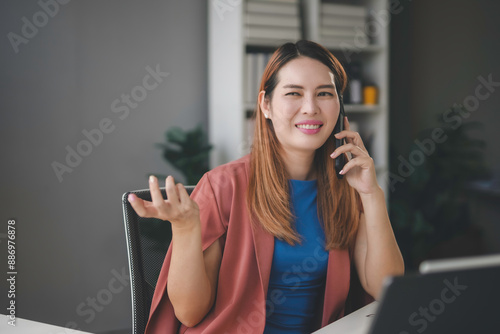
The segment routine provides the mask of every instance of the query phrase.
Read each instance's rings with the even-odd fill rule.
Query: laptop
[[[423,274],[436,272],[440,272],[452,270],[466,269],[470,269],[493,266],[500,266],[500,254],[492,254],[490,255],[476,256],[470,257],[466,257],[450,259],[430,260],[424,261],[420,264],[419,268],[419,272]]]
[[[425,274],[417,274],[388,278],[378,306],[368,330],[367,334],[405,334],[422,333],[429,334],[440,333],[466,334],[477,333],[500,333],[500,276],[500,255],[486,256],[448,260],[441,260],[427,261],[422,264],[421,271]]]

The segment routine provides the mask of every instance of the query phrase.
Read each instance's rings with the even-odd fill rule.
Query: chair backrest
[[[170,244],[172,235],[171,226],[169,222],[153,218],[142,218],[137,215],[128,200],[128,194],[134,194],[141,199],[151,201],[151,197],[149,189],[126,192],[122,197],[122,203],[127,245],[129,268],[130,272],[132,304],[133,330],[133,334],[143,334],[148,320],[151,303],[159,274],[167,251]],[[189,194],[193,191],[194,186],[185,186]],[[161,188],[162,195],[166,199],[165,189]]]

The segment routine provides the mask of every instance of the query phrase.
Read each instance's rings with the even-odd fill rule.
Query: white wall
[[[121,194],[128,190],[147,187],[146,175],[150,172],[180,175],[165,163],[154,143],[163,141],[165,130],[172,126],[190,128],[207,120],[206,2],[197,0],[183,1],[73,1],[60,6],[57,12],[44,23],[40,5],[35,1],[7,0],[0,3],[0,149],[1,153],[0,174],[0,252],[2,269],[5,273],[7,219],[15,218],[17,225],[17,264],[16,299],[18,316],[64,326],[73,321],[81,329],[94,332],[102,332],[131,327],[130,288],[117,280],[112,272],[120,272],[127,267],[125,240],[121,210]],[[55,161],[66,165],[67,145],[75,150],[85,138],[81,131],[98,128],[101,121],[108,118],[111,130],[70,173],[64,173],[60,181],[51,165]],[[124,112],[114,113],[110,105],[123,94],[139,93],[149,66],[155,70],[158,64],[160,71],[170,73],[153,90],[154,80],[147,81],[151,89],[143,100],[122,119]],[[18,46],[17,54],[9,39],[9,32],[22,35],[23,16],[33,23],[33,14],[39,21],[38,32]],[[0,305],[7,305],[5,280],[1,280]],[[88,301],[99,296],[101,300],[92,312]],[[117,108],[126,105],[120,101]]]

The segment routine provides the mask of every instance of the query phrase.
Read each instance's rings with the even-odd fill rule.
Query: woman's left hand
[[[347,180],[350,186],[356,189],[361,195],[366,194],[371,194],[380,189],[376,176],[374,163],[373,160],[368,153],[363,143],[359,133],[350,130],[350,126],[346,116],[344,119],[345,126],[345,130],[335,134],[336,139],[340,139],[344,138],[347,142],[334,150],[330,157],[334,158],[350,151],[352,158],[345,165],[341,173]]]

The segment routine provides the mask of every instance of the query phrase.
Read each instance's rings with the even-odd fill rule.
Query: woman
[[[340,104],[337,91],[343,91],[346,85],[346,75],[341,65],[330,52],[309,40],[281,45],[269,62],[262,79],[256,112],[256,126],[251,154],[206,173],[190,197],[183,186],[175,183],[170,175],[166,180],[167,201],[162,199],[157,179],[150,177],[151,203],[130,195],[129,200],[138,214],[145,217],[157,217],[171,222],[173,237],[156,288],[146,333],[309,333],[340,318],[355,301],[355,284],[351,284],[358,276],[363,290],[376,299],[380,294],[383,280],[387,275],[402,275],[405,267],[388,218],[384,195],[376,179],[374,164],[357,133],[350,131],[348,119],[344,120],[346,129],[338,133],[333,131],[339,117]],[[343,178],[336,178],[334,160],[348,151],[352,156],[341,172]],[[335,148],[335,139],[346,139],[346,144]]]

